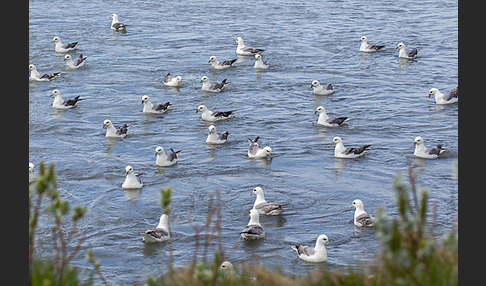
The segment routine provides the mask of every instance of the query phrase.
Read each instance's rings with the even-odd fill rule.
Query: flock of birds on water
[[[260,215],[275,216],[282,213],[286,204],[270,203],[265,200],[263,189],[259,187],[255,187],[250,194],[256,197],[253,207],[249,212],[250,220],[240,233],[242,240],[253,240],[265,238],[265,232],[259,220]],[[297,252],[299,258],[311,262],[322,262],[327,261],[327,253],[325,245],[331,245],[329,239],[324,233],[317,237],[314,247],[305,245],[292,245],[291,248]],[[150,243],[164,242],[170,239],[169,218],[167,214],[162,214],[156,227],[140,233],[143,242]],[[261,53],[266,50],[246,46],[240,36],[235,39],[237,44],[236,53],[241,56],[253,56],[255,60],[254,68],[258,70],[267,70],[270,66],[267,62],[262,60]],[[335,144],[334,156],[338,158],[355,158],[363,156],[371,145],[364,145],[356,147],[345,147],[341,138],[336,136],[332,140],[331,144]],[[422,137],[417,136],[413,143],[415,147],[414,156],[427,159],[436,159],[445,151],[440,144],[427,148]],[[363,202],[359,199],[355,199],[350,207],[355,207],[353,222],[356,227],[368,227],[373,226],[374,217],[365,211]],[[155,147],[156,165],[166,167],[176,164],[178,156],[182,150],[175,150],[171,148],[166,152],[161,146]],[[236,111],[212,111],[203,105],[199,105],[195,112],[201,114],[202,120],[211,122],[230,119]],[[318,106],[313,114],[318,114],[317,124],[329,127],[338,127],[344,124],[349,117],[330,117],[323,106]],[[253,139],[248,138],[249,147],[247,153],[249,158],[272,158],[272,149],[268,146],[261,148],[259,144],[260,136]],[[436,104],[450,104],[458,102],[458,86],[445,94],[441,93],[437,88],[431,88],[427,97],[434,96]],[[49,96],[54,97],[52,108],[67,109],[76,107],[78,102],[84,99],[77,96],[70,99],[63,99],[59,90],[55,89]],[[143,113],[161,114],[166,112],[171,106],[170,102],[153,104],[147,95],[142,95]],[[126,176],[121,188],[128,189],[137,189],[143,186],[140,176],[136,174],[132,166],[125,166]],[[118,127],[114,126],[110,119],[106,119],[101,127],[106,128],[106,137],[125,138],[130,126],[126,124]],[[232,132],[226,131],[218,133],[214,125],[209,125],[206,144],[224,144]],[[201,89],[210,92],[220,92],[228,83],[225,78],[222,82],[210,81],[207,76],[203,76],[200,81],[202,85]],[[29,64],[30,80],[39,81],[50,81],[59,77],[60,73],[39,73],[34,64]],[[76,49],[80,42],[62,43],[60,38],[56,36],[52,41],[55,45],[55,53],[66,53]],[[334,92],[332,84],[323,85],[317,80],[313,80],[310,87],[315,95],[329,95]],[[70,54],[66,54],[64,60],[68,68],[75,69],[83,67],[87,58],[81,54],[74,59]],[[362,36],[359,41],[360,45],[359,52],[371,53],[380,51],[386,45],[379,45],[369,44],[366,36]],[[419,49],[407,50],[404,43],[400,42],[395,49],[400,51],[397,57],[412,60],[417,57]],[[211,56],[208,61],[214,69],[226,69],[232,67],[238,59],[219,61],[215,56]],[[164,86],[182,87],[182,76],[173,76],[169,72],[164,79]],[[109,19],[112,19],[111,29],[115,31],[126,32],[126,25],[119,21],[117,14],[112,14]],[[221,264],[220,269],[227,271],[234,271],[233,266],[228,260]],[[35,181],[34,163],[29,163],[29,182]]]

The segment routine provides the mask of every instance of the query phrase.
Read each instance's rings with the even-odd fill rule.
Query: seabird
[[[444,94],[443,94],[436,88],[434,88],[430,89],[428,97],[430,98],[433,94],[435,98],[436,104],[449,104],[458,102],[458,87],[455,88],[451,89],[448,93]]]
[[[53,38],[52,43],[55,43],[55,52],[60,53],[64,53],[76,49],[79,42],[75,42],[64,44],[61,41],[60,37],[57,36]]]
[[[413,59],[417,57],[417,52],[418,54],[419,49],[415,48],[411,50],[406,50],[404,43],[400,42],[395,49],[395,50],[400,49],[398,57],[400,58]]]
[[[149,229],[144,232],[139,234],[142,236],[142,242],[152,243],[163,242],[169,240],[170,236],[169,223],[169,218],[167,214],[162,214],[160,217],[158,225],[153,229]]]
[[[260,54],[256,54],[255,57],[255,59],[254,68],[258,70],[263,69],[268,69],[269,67],[269,63],[268,65],[267,61],[263,62],[262,57]]]
[[[265,158],[269,155],[271,160],[273,157],[271,148],[267,146],[263,148],[260,148],[258,144],[259,136],[258,136],[253,140],[248,138],[249,148],[247,152],[249,158]]]
[[[149,96],[145,95],[142,98],[143,109],[143,113],[160,114],[165,113],[172,104],[169,102],[163,103],[165,104],[160,104],[158,103],[154,105],[150,100]]]
[[[171,148],[169,148],[169,150],[166,154],[164,148],[157,146],[155,149],[156,165],[159,166],[169,166],[173,165],[177,163],[177,155],[183,150],[177,150],[177,151]]]
[[[107,119],[103,122],[102,128],[104,128],[106,127],[107,129],[105,137],[111,137],[124,138],[127,134],[128,129],[130,126],[126,124],[125,124],[121,127],[116,127],[112,124],[111,120]]]
[[[442,144],[438,144],[434,147],[430,148],[425,147],[423,138],[419,136],[417,136],[414,141],[413,146],[415,146],[414,156],[427,159],[433,159],[438,158],[441,153],[445,152],[444,148],[443,150],[442,148]]]
[[[169,71],[164,78],[163,84],[167,86],[178,87],[182,86],[182,77],[180,76],[172,77]]]
[[[348,148],[344,147],[342,140],[340,137],[334,137],[331,143],[329,144],[336,144],[335,149],[334,156],[337,158],[356,158],[361,156],[364,155],[366,149],[372,145],[365,145],[358,147],[354,148],[350,147]]]
[[[80,97],[79,95],[71,99],[68,99],[64,100],[61,96],[60,92],[58,89],[54,89],[50,95],[50,97],[54,97],[54,99],[52,105],[53,108],[62,109],[67,109],[75,107],[78,101],[83,100],[85,99]]]
[[[326,244],[331,245],[331,244],[328,238],[325,234],[320,234],[317,239],[314,247],[299,245],[292,245],[291,248],[297,252],[300,259],[310,262],[322,262],[327,261],[327,252],[325,246]]]
[[[264,52],[266,50],[262,49],[257,49],[250,47],[245,46],[245,45],[242,38],[241,37],[237,37],[235,41],[235,43],[237,43],[236,53],[239,55],[249,56]]]
[[[126,26],[128,26],[124,24],[119,22],[118,15],[114,13],[112,15],[111,13],[110,19],[112,19],[111,28],[112,30],[119,31],[126,31]]]
[[[34,181],[35,181],[34,166],[34,164],[29,162],[29,183],[30,183]]]
[[[211,144],[222,144],[226,142],[228,137],[231,133],[232,132],[226,131],[218,134],[214,125],[211,125],[208,127],[209,131],[206,141],[206,143]]]
[[[206,91],[215,92],[220,92],[224,87],[228,83],[226,79],[223,79],[222,82],[210,81],[208,77],[207,76],[203,76],[200,81],[200,83],[203,83],[201,89]]]
[[[217,60],[216,56],[211,56],[209,59],[208,63],[211,63],[212,68],[217,69],[225,69],[231,67],[237,60],[238,59],[233,59],[229,60],[219,61]]]
[[[259,212],[259,214],[266,215],[279,215],[285,210],[281,207],[287,204],[268,203],[265,199],[263,189],[260,187],[256,187],[250,192],[250,196],[255,195],[256,195],[256,198],[254,203],[253,208]]]
[[[384,45],[372,45],[367,43],[367,38],[366,36],[362,36],[359,41],[361,44],[359,50],[359,51],[364,52],[376,52],[386,46]]]
[[[135,189],[142,188],[143,185],[139,176],[141,176],[139,174],[135,174],[134,171],[133,167],[129,165],[125,167],[126,177],[123,183],[122,184],[122,188],[125,189]]]
[[[349,118],[347,117],[329,117],[326,112],[325,108],[322,106],[318,106],[315,111],[314,114],[319,113],[319,118],[318,116],[317,124],[323,125],[329,127],[335,127],[340,126]]]
[[[202,120],[209,121],[215,121],[227,119],[232,117],[232,115],[236,112],[235,110],[222,112],[218,111],[214,112],[209,110],[203,105],[199,105],[195,113],[201,112],[201,114]]]
[[[65,60],[68,67],[73,69],[82,67],[85,63],[86,58],[87,59],[86,55],[84,58],[82,54],[81,54],[76,58],[73,60],[71,56],[72,55],[66,54],[64,58],[64,62]]]
[[[332,84],[328,84],[324,86],[320,84],[321,83],[317,80],[313,80],[315,81],[312,81],[310,88],[313,88],[313,93],[317,95],[328,95],[333,93],[333,88]]]
[[[36,65],[30,64],[29,67],[30,72],[30,76],[29,79],[39,81],[49,81],[54,79],[58,77],[60,74],[61,73],[57,72],[50,74],[40,74],[37,70],[35,66]]]
[[[262,238],[264,238],[265,234],[265,232],[259,221],[259,214],[257,210],[251,208],[250,213],[250,220],[248,224],[240,233],[241,237],[245,240],[254,240]]]
[[[355,226],[361,227],[372,226],[374,218],[370,215],[364,210],[364,205],[362,201],[358,199],[355,199],[350,207],[350,208],[355,207],[356,209],[354,214],[354,218],[353,222]]]

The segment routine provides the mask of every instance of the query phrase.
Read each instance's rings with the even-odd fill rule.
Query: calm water
[[[449,229],[458,209],[458,183],[453,174],[453,165],[458,159],[458,104],[439,108],[428,95],[429,88],[436,87],[445,92],[458,84],[458,27],[457,1],[421,1],[420,10],[404,1],[274,1],[245,6],[239,1],[116,1],[49,1],[31,0],[29,7],[29,63],[35,64],[40,72],[61,72],[62,76],[53,82],[29,82],[29,160],[38,166],[40,161],[55,162],[61,196],[89,210],[79,229],[86,236],[85,249],[90,248],[101,262],[103,274],[115,284],[142,284],[148,276],[161,274],[167,270],[168,244],[144,245],[138,233],[156,226],[160,214],[159,189],[168,186],[173,188],[171,222],[176,267],[187,265],[191,261],[196,239],[189,223],[205,224],[209,193],[219,190],[222,197],[222,239],[226,258],[236,265],[248,261],[254,261],[295,274],[311,270],[317,266],[299,260],[289,246],[293,243],[314,244],[317,236],[324,232],[330,239],[327,267],[334,268],[355,267],[372,259],[379,245],[373,229],[356,229],[352,223],[354,209],[348,208],[355,198],[363,199],[367,212],[374,213],[381,206],[392,215],[396,214],[391,182],[398,172],[406,173],[407,161],[417,169],[419,186],[428,189],[431,199],[438,201],[438,231]],[[260,218],[268,236],[262,241],[252,244],[242,243],[238,233],[248,222],[248,212],[255,199],[248,194],[257,184],[263,187],[267,201],[291,203],[282,216]],[[241,58],[236,66],[224,71],[211,71],[207,62],[211,54],[223,59],[236,58],[234,38],[242,36],[247,45],[266,49],[262,57],[272,65],[269,70],[257,73],[253,68],[253,58]],[[200,103],[212,110],[238,110],[234,119],[214,123],[219,131],[232,131],[227,144],[213,147],[205,144],[208,126],[195,111]],[[55,55],[51,39],[57,35],[65,42],[80,41],[79,49],[70,54],[88,56],[85,67],[71,72],[64,66],[63,55]],[[335,159],[330,142],[334,136],[343,137],[345,146],[371,144],[372,148],[363,158],[352,160]],[[437,160],[413,159],[413,139],[420,134],[428,146],[442,143],[448,154]],[[318,127],[312,110],[323,104],[330,115],[351,117],[348,124],[339,128]],[[273,161],[251,160],[246,156],[247,138],[259,135],[261,145],[273,147]],[[155,166],[154,149],[159,146],[183,150],[176,165],[168,168]],[[172,102],[171,110],[164,115],[150,116],[142,114],[141,97],[146,94],[155,102]],[[49,95],[57,87],[65,99],[79,95],[86,99],[70,110],[54,110]],[[102,127],[104,119],[111,119],[115,125],[130,124],[129,135],[122,140],[107,140]],[[142,175],[144,187],[136,192],[121,189],[126,164]],[[229,84],[221,94],[209,94],[201,91],[199,80],[203,75],[219,81],[227,77]],[[398,60],[395,47],[402,40],[409,48],[420,47],[419,57],[415,62]],[[329,96],[314,96],[309,86],[314,79],[335,85],[335,93]],[[386,44],[384,50],[374,54],[360,54],[358,39],[365,34],[371,43]],[[168,71],[183,78],[183,87],[178,89],[164,87],[163,78]],[[121,22],[128,24],[128,33],[110,31],[110,13],[118,13]],[[51,253],[47,244],[49,232],[47,223],[40,231],[40,252]],[[82,253],[74,264],[87,266]]]

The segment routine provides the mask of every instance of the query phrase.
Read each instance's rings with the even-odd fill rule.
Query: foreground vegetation
[[[209,209],[205,225],[201,226],[192,225],[197,238],[193,262],[186,268],[174,269],[172,265],[172,245],[169,239],[169,271],[160,277],[149,277],[145,284],[150,285],[458,285],[458,250],[457,221],[452,225],[450,230],[437,239],[434,231],[435,219],[435,204],[432,210],[432,218],[428,219],[428,196],[425,189],[416,190],[414,170],[409,166],[408,173],[410,188],[406,186],[401,175],[397,176],[393,182],[398,210],[398,216],[392,218],[382,209],[378,209],[374,226],[382,247],[374,260],[360,270],[327,270],[325,266],[305,276],[291,276],[278,270],[268,270],[260,265],[245,265],[235,271],[222,271],[219,266],[224,260],[223,248],[221,244],[220,209],[219,193],[211,195],[208,205]],[[88,250],[85,257],[93,266],[92,274],[89,279],[81,279],[77,269],[69,265],[71,261],[81,249],[83,239],[77,232],[77,221],[83,217],[85,209],[79,206],[74,206],[67,224],[64,220],[70,210],[69,202],[61,200],[56,188],[56,180],[53,164],[47,170],[41,162],[35,185],[30,188],[29,203],[29,281],[31,285],[75,285],[110,284],[103,275],[99,263]],[[49,203],[46,208],[48,214],[54,215],[54,222],[51,231],[54,248],[53,258],[42,258],[35,254],[35,231],[43,202],[47,199]],[[160,203],[164,213],[170,213],[171,189],[161,189]],[[208,250],[212,237],[217,237],[218,249],[211,255],[211,261],[208,261]],[[199,234],[204,231],[203,243],[200,247]],[[203,252],[202,261],[197,259],[199,250]],[[62,225],[69,224],[69,228]]]

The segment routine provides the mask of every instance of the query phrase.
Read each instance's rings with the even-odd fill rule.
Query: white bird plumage
[[[272,149],[271,147],[267,146],[263,148],[260,148],[258,144],[259,136],[257,136],[254,140],[247,138],[248,139],[249,147],[247,153],[248,157],[253,158],[267,158],[267,156],[269,156],[271,160],[273,158]]]
[[[261,53],[266,50],[262,49],[256,49],[251,47],[247,47],[244,43],[242,38],[241,37],[237,37],[235,41],[236,44],[237,42],[237,46],[236,51],[237,55],[250,56],[260,53]]]
[[[87,57],[81,54],[76,58],[74,60],[70,54],[66,54],[64,58],[64,61],[66,61],[67,68],[68,67],[72,69],[76,69],[84,66],[85,64],[85,59],[86,61]]]
[[[122,188],[125,189],[137,189],[142,188],[143,184],[138,174],[135,174],[134,171],[133,167],[129,165],[128,164],[125,168],[125,170],[126,176],[124,181],[122,184]]]
[[[232,66],[238,60],[236,59],[226,60],[220,61],[215,57],[217,56],[210,56],[208,63],[211,63],[211,66],[212,68],[221,70],[222,69],[226,69]]]
[[[175,77],[170,75],[170,72],[168,72],[164,78],[164,82],[163,80],[164,85],[174,87],[181,87],[182,85],[182,76],[175,76]]]
[[[336,136],[330,144],[335,144],[336,146],[335,147],[334,156],[338,158],[356,158],[364,155],[367,148],[371,146],[372,145],[365,145],[358,147],[350,147],[346,148],[343,144],[343,142],[341,138]]]
[[[41,81],[49,81],[54,79],[58,77],[60,74],[61,73],[57,72],[49,74],[43,74],[39,73],[35,65],[31,64],[29,66],[30,74],[29,78],[30,80]]]
[[[402,42],[400,42],[395,49],[395,50],[399,49],[399,53],[398,57],[400,58],[411,59],[415,59],[417,56],[419,49],[415,48],[409,51],[410,50],[406,50],[405,44]]]
[[[325,247],[326,244],[331,245],[331,244],[328,238],[325,234],[320,234],[317,239],[314,247],[307,246],[301,245],[292,245],[291,248],[297,252],[299,258],[306,261],[311,262],[323,262],[327,261],[327,251]]]
[[[317,122],[317,124],[329,127],[335,127],[340,126],[349,118],[347,117],[329,117],[326,112],[325,108],[322,106],[318,106],[315,111],[314,114],[318,113],[319,115]]]
[[[153,243],[162,242],[166,241],[170,239],[169,218],[167,214],[162,214],[159,219],[159,222],[156,228],[149,229],[144,232],[139,234],[142,236],[142,242]]]
[[[323,85],[322,86],[318,80],[313,80],[315,81],[312,81],[310,88],[313,88],[313,93],[317,95],[329,95],[333,93],[334,92],[332,84]]]
[[[113,13],[112,15],[111,13],[110,19],[112,19],[111,28],[112,30],[119,31],[126,31],[126,26],[128,26],[124,24],[119,21],[118,16],[117,14]]]
[[[260,70],[267,69],[269,68],[269,64],[265,61],[262,60],[262,56],[260,54],[256,54],[255,56],[255,60],[254,67],[256,70]]]
[[[250,196],[255,195],[257,196],[253,205],[253,209],[258,210],[259,214],[266,215],[279,215],[285,210],[281,207],[287,204],[283,204],[269,203],[265,200],[264,193],[262,188],[258,186],[259,187],[252,188],[254,189],[250,192]]]
[[[143,113],[160,114],[165,113],[172,104],[169,102],[167,102],[163,104],[153,104],[150,99],[148,95],[143,95],[142,98],[143,109],[142,111]]]
[[[201,89],[205,91],[214,92],[218,92],[222,91],[226,84],[228,84],[227,79],[224,79],[220,82],[212,81],[211,82],[207,76],[202,76],[200,82],[202,85]]]
[[[436,104],[450,104],[458,102],[458,87],[452,89],[446,94],[441,93],[438,88],[431,88],[429,91],[428,97],[434,96]]]
[[[386,46],[384,45],[374,45],[368,44],[368,40],[366,36],[362,36],[359,41],[361,44],[359,50],[359,51],[364,52],[376,52]]]
[[[260,239],[265,237],[265,232],[259,221],[259,214],[257,210],[251,208],[250,213],[250,220],[246,227],[240,232],[240,236],[245,240],[253,240]]]
[[[211,144],[222,144],[226,142],[228,137],[231,133],[232,132],[226,131],[218,134],[214,125],[210,125],[208,128],[209,131],[208,134],[206,141],[206,143]]]
[[[373,224],[374,217],[370,215],[364,210],[364,206],[363,202],[359,199],[355,199],[350,207],[355,207],[356,209],[354,215],[353,221],[354,225],[359,227],[372,226]]]
[[[107,128],[106,132],[105,137],[109,137],[124,138],[127,134],[128,129],[130,126],[126,124],[125,124],[121,127],[116,127],[112,124],[111,120],[107,119],[103,122],[102,128]]]
[[[79,42],[75,42],[63,44],[61,41],[60,37],[56,36],[55,36],[52,41],[52,43],[55,43],[55,52],[58,53],[63,53],[71,51],[77,48],[77,46]]]
[[[195,113],[201,113],[201,116],[202,120],[209,121],[216,121],[223,120],[231,118],[236,111],[235,110],[227,111],[216,111],[214,112],[210,110],[205,106],[203,105],[199,105]]]
[[[85,99],[80,97],[79,95],[71,99],[68,99],[64,100],[61,95],[60,91],[58,89],[54,89],[50,95],[50,97],[54,97],[53,104],[52,102],[52,107],[58,109],[67,109],[75,107],[78,101]]]
[[[159,146],[158,145],[155,149],[156,165],[159,166],[171,166],[177,163],[178,158],[177,155],[183,150],[175,150],[171,148],[168,149],[170,150],[166,153],[163,147]]]
[[[421,136],[417,136],[414,140],[413,146],[415,146],[414,155],[414,156],[427,159],[434,159],[438,158],[440,154],[441,154],[446,151],[442,148],[442,144],[438,144],[434,147],[428,148],[426,148],[424,144],[424,140]]]

